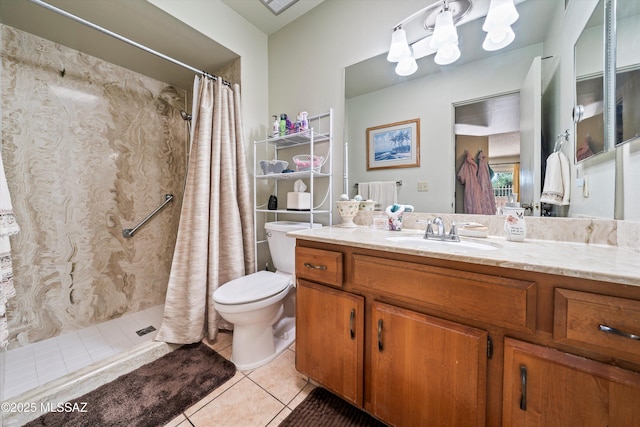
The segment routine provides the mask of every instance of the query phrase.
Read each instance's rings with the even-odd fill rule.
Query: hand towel
[[[363,199],[364,200],[374,200],[369,197],[369,184],[365,182],[361,183],[358,183],[358,195],[360,195]]]
[[[571,182],[570,175],[570,165],[567,156],[562,152],[558,151],[553,153],[547,158],[544,184],[540,202],[556,205],[568,205],[570,201],[570,186]]]
[[[376,201],[380,204],[381,210],[385,210],[387,206],[397,203],[397,186],[395,181],[380,182],[380,181],[368,182],[369,191],[369,195],[368,199]]]

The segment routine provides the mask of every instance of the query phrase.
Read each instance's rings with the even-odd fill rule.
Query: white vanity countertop
[[[405,244],[386,240],[390,237],[407,236],[423,236],[423,231],[412,229],[405,229],[399,232],[376,229],[365,226],[350,228],[331,226],[287,233],[289,236],[304,240],[352,246],[360,248],[371,249],[457,261],[583,278],[636,286],[640,286],[640,253],[614,246],[527,239],[522,242],[507,241],[504,237],[491,237],[476,239],[462,237],[461,240],[472,240],[498,245],[498,250],[480,250],[463,248],[455,249],[456,242],[449,243],[453,249],[431,249],[411,247]]]

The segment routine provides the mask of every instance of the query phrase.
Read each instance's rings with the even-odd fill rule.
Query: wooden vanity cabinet
[[[416,425],[451,426],[485,426],[485,408],[487,362],[487,332],[387,304],[375,302],[372,307],[372,327],[370,332],[369,347],[371,358],[370,381],[371,395],[370,410],[373,415],[393,425],[403,426]]]
[[[503,427],[520,426],[534,427],[561,426],[597,427],[601,426],[640,426],[640,373],[634,372],[545,347],[508,338],[505,338]]]
[[[296,348],[303,351],[296,351],[296,369],[356,406],[363,406],[364,301],[364,297],[339,290],[343,283],[343,260],[341,252],[328,250],[314,249],[297,246],[295,259],[297,282],[296,305]]]
[[[357,406],[362,406],[363,400],[364,298],[350,293],[315,284],[298,278],[296,300],[296,369]]]
[[[296,364],[297,370],[392,426],[623,426],[640,425],[640,339],[640,287],[527,271],[401,254],[298,239],[296,251],[296,270],[298,286]],[[601,324],[616,332],[601,330]]]

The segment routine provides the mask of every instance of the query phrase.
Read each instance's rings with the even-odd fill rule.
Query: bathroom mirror
[[[598,4],[578,39],[574,47],[575,60],[576,100],[573,114],[575,123],[575,161],[579,162],[605,151],[604,104],[604,82],[603,78],[604,62],[604,0],[601,0]]]
[[[617,1],[616,10],[616,88],[615,92],[616,144],[620,144],[631,141],[640,137],[640,33],[638,29],[640,25],[640,1]]]
[[[555,15],[564,13],[563,3],[540,1],[525,1],[518,5],[520,16],[516,30],[521,31],[513,44],[503,51],[488,53],[482,49],[482,19],[469,22],[459,27],[461,58],[454,64],[445,67],[435,66],[432,55],[418,59],[419,70],[411,77],[399,77],[394,72],[394,64],[386,61],[386,52],[345,68],[345,140],[348,144],[348,153],[345,167],[348,174],[348,184],[344,191],[353,197],[358,191],[357,182],[384,181],[403,182],[398,188],[398,202],[413,204],[418,212],[455,212],[456,206],[455,123],[455,106],[471,103],[501,95],[518,93],[534,57],[543,56],[542,43],[549,32],[543,23],[550,25]],[[364,157],[365,147],[365,132],[367,128],[410,119],[421,118],[422,158],[420,167],[379,171],[367,171]],[[532,171],[526,183],[533,188],[542,186],[542,173]],[[495,112],[483,111],[473,123],[479,127],[486,126]],[[479,149],[474,145],[467,147],[475,152]]]
[[[354,194],[356,181],[402,180],[403,184],[398,191],[403,200],[417,200],[428,208],[417,207],[417,210],[436,212],[455,212],[455,176],[453,163],[447,168],[448,176],[443,175],[447,160],[455,157],[453,140],[452,117],[455,113],[452,104],[511,92],[499,88],[495,81],[499,78],[483,79],[482,84],[488,84],[485,95],[476,87],[450,85],[447,96],[454,102],[438,101],[439,90],[414,93],[406,89],[412,79],[432,80],[434,84],[442,86],[458,72],[463,64],[455,64],[443,69],[433,66],[432,57],[418,59],[419,69],[415,76],[400,78],[393,73],[393,64],[386,62],[386,52],[345,68],[345,139],[348,143],[348,160],[345,167],[348,171],[348,194]],[[436,123],[423,130],[425,137],[429,134],[429,147],[422,147],[423,161],[419,169],[394,170],[386,174],[367,174],[359,165],[359,152],[364,150],[364,134],[357,129],[383,123],[388,117],[390,122],[416,117],[439,115],[446,124]],[[583,31],[575,27],[576,19],[585,27],[591,13],[597,10],[591,22],[601,29],[592,31],[597,35],[597,47],[590,47],[592,60],[598,60],[602,79],[604,23],[603,2],[588,1],[588,12],[582,6],[582,0],[569,2],[570,16],[567,21],[565,6],[555,2],[526,0],[518,5],[522,26],[532,19],[539,28],[541,23],[559,20],[568,27],[549,33],[534,42],[530,37],[529,42],[560,46],[569,36],[570,52],[574,53],[574,43]],[[564,71],[555,71],[550,82],[543,80],[543,85],[548,84],[555,92],[549,100],[543,100],[543,110],[563,103],[559,100],[569,98],[570,107],[575,101],[574,57],[559,55],[551,59],[543,59],[543,77],[545,65],[553,64],[554,70],[570,67],[570,77],[563,77]],[[590,216],[591,204],[606,207],[597,211],[594,216],[614,218],[612,205],[610,217],[608,205],[614,201],[611,195],[615,188],[611,185],[592,181],[587,205],[583,202],[581,215]],[[615,164],[609,155],[594,156],[595,164],[585,163],[593,179],[596,174],[612,175]],[[553,139],[563,128],[567,115],[564,111],[556,114],[557,118],[543,128],[547,148],[553,147]],[[628,34],[624,28],[618,32],[618,49],[629,49],[639,45],[637,32]],[[372,94],[384,95],[385,108],[370,102],[365,102],[364,97]],[[544,18],[524,8],[535,8],[551,4],[555,4]],[[585,84],[600,88],[596,91],[602,92],[602,82],[586,82],[589,77],[597,77],[594,70],[592,76],[582,75]],[[415,188],[420,180],[428,181],[428,192],[418,192]],[[623,0],[617,3],[629,8],[640,6],[640,2]],[[479,72],[465,76],[478,83]],[[618,8],[628,17],[637,16],[637,13]],[[540,174],[532,178],[542,181],[544,175]],[[430,105],[437,101],[440,112]],[[363,121],[363,116],[368,116],[368,124]],[[542,165],[547,153],[542,152]],[[422,97],[420,101],[411,101],[415,97]],[[539,54],[534,51],[528,60]],[[637,23],[628,27],[638,28]],[[571,143],[571,151],[577,147]]]

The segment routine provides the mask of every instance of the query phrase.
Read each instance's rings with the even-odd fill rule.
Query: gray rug
[[[68,403],[68,409],[78,409],[74,412],[67,411],[46,413],[25,426],[98,426],[102,427],[121,426],[159,426],[164,425],[232,377],[236,371],[235,365],[202,343],[183,346],[160,358],[114,380]]]
[[[292,411],[293,412],[278,425],[281,427],[317,427],[321,426],[334,427],[384,427],[386,425],[353,405],[335,395],[323,388],[317,387]]]

